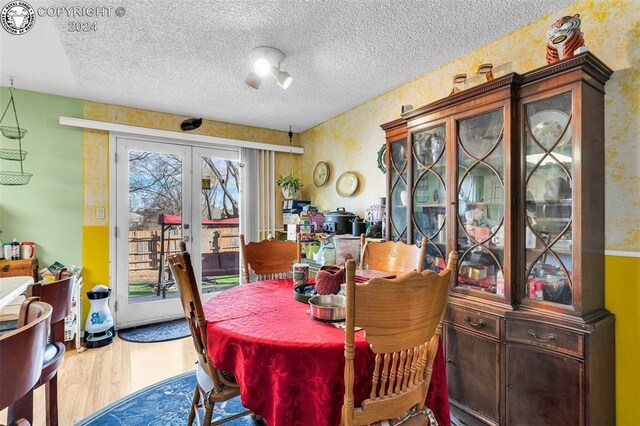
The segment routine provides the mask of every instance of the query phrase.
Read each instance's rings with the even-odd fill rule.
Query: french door
[[[117,137],[115,144],[115,226],[115,249],[111,252],[115,260],[115,314],[117,327],[122,328],[179,317],[183,315],[177,287],[169,268],[168,258],[179,250],[180,243],[184,241],[190,254],[203,300],[218,292],[239,284],[239,152],[233,149],[194,147],[187,145]]]

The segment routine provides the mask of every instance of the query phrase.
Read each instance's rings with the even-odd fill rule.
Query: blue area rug
[[[109,405],[95,413],[79,421],[75,426],[112,426],[117,425],[182,426],[187,424],[192,397],[196,382],[195,371],[184,373],[152,385],[131,394]],[[213,420],[217,421],[246,410],[241,405],[240,397],[237,397],[229,401],[215,405]],[[249,415],[224,423],[230,426],[251,426],[264,425],[264,422],[254,422]],[[199,418],[202,423],[204,417],[204,411],[199,409]]]
[[[190,333],[186,319],[181,319],[131,328],[118,331],[119,337],[124,340],[132,342],[146,343],[168,341],[188,337]]]

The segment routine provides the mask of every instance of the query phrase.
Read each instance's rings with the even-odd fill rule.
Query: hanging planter
[[[281,188],[284,199],[298,199],[300,196],[300,189],[302,186],[300,178],[295,177],[293,168],[291,168],[289,174],[281,176],[277,181],[276,184]],[[291,126],[288,133],[290,150],[292,146],[292,138],[293,134]],[[291,156],[291,150],[289,154]]]
[[[23,162],[28,152],[22,150],[22,139],[28,130],[20,127],[14,98],[13,78],[10,79],[11,84],[9,89],[10,93],[10,99],[0,119],[0,124],[3,121],[11,105],[14,115],[16,126],[0,126],[0,131],[4,137],[14,140],[18,140],[18,149],[0,149],[0,159],[12,161],[19,161],[20,165],[20,172],[12,171],[0,170],[0,185],[6,185],[10,186],[25,185],[29,183],[30,179],[33,175],[29,173],[25,173],[23,167]]]

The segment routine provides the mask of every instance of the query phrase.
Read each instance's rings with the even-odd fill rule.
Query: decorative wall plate
[[[358,187],[359,182],[357,176],[352,172],[345,172],[337,179],[336,184],[336,190],[340,196],[346,197],[350,196],[355,193]]]
[[[323,185],[328,181],[329,175],[329,169],[328,164],[322,161],[317,163],[314,169],[313,176],[313,181],[315,186],[319,187]]]
[[[386,174],[386,144],[385,142],[377,153],[377,166],[381,171],[384,174]]]

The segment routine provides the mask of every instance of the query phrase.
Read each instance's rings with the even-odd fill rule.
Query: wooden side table
[[[38,278],[38,262],[36,258],[31,259],[11,260],[0,260],[0,278],[16,276],[32,276],[35,282]]]

